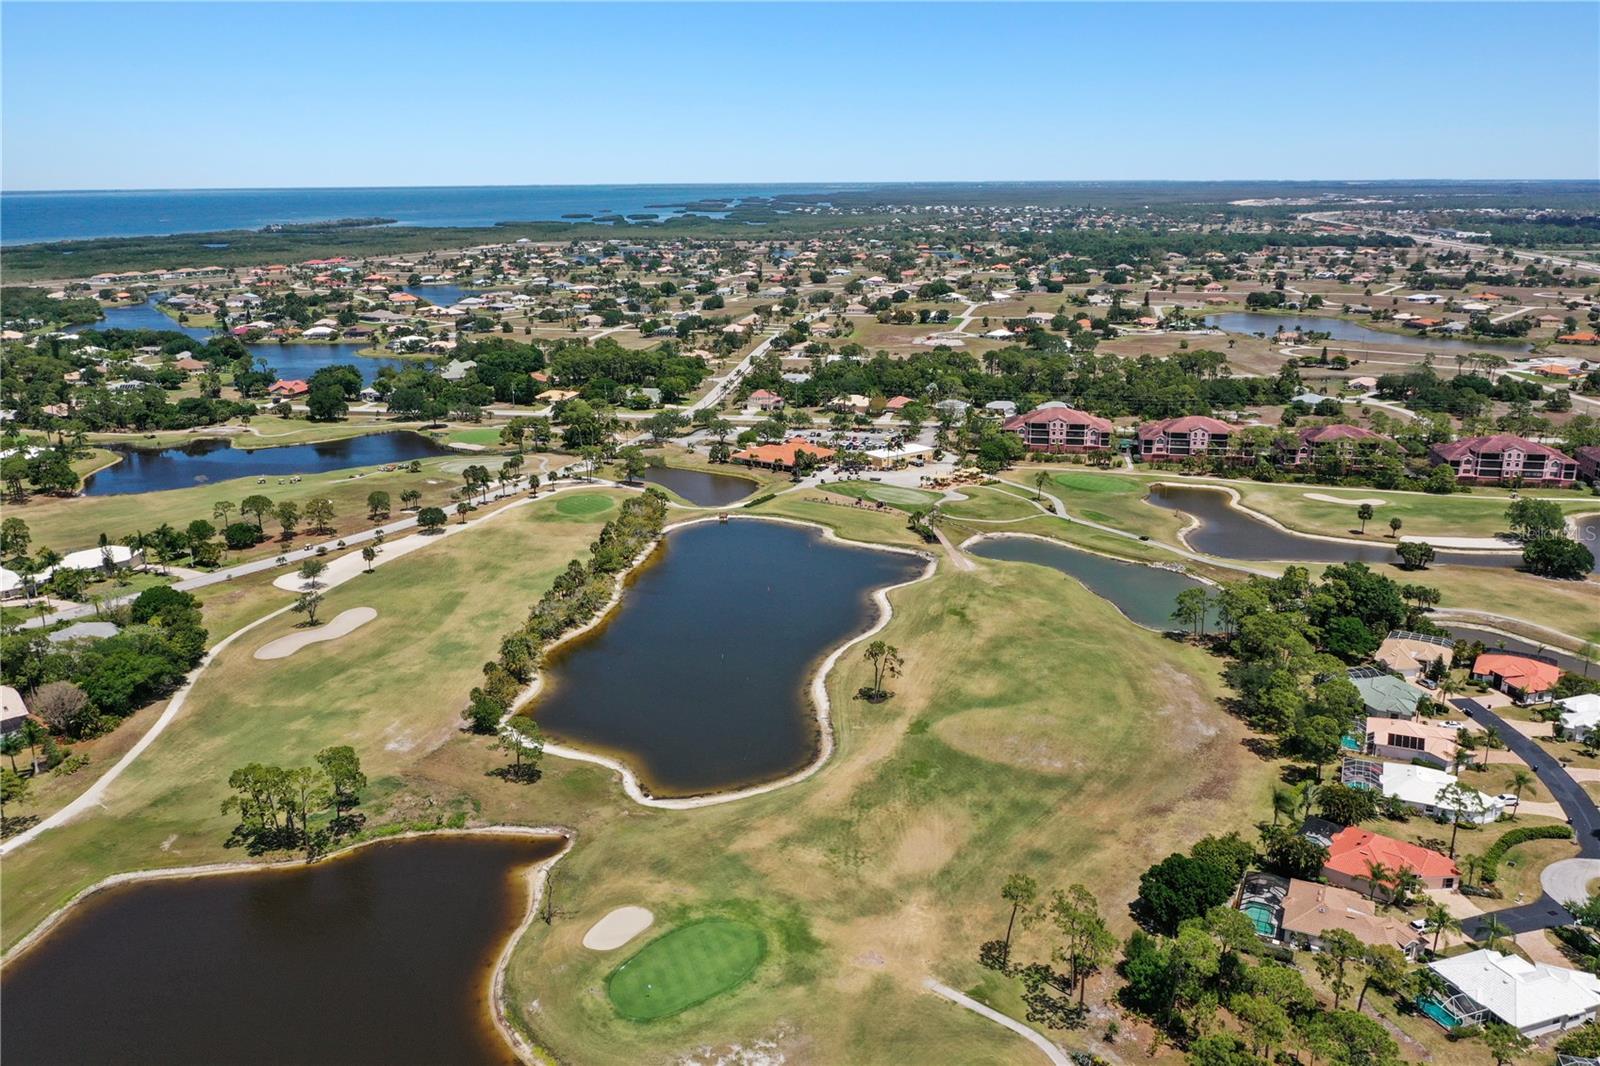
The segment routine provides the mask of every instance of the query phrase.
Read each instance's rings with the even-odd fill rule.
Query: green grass
[[[455,430],[449,433],[447,438],[451,443],[470,444],[489,446],[500,445],[500,428],[491,426]]]
[[[604,513],[614,508],[616,503],[613,497],[599,492],[578,492],[559,495],[554,509],[562,515],[581,517],[588,517]]]
[[[939,501],[940,495],[932,492],[892,485],[881,484],[868,481],[848,481],[844,482],[831,482],[824,488],[828,491],[874,502],[878,502],[907,511],[926,510]]]
[[[616,968],[606,979],[607,995],[620,1015],[634,1021],[647,1022],[677,1014],[734,988],[748,980],[766,955],[766,939],[760,930],[743,922],[720,918],[709,918],[679,927],[652,942]]]

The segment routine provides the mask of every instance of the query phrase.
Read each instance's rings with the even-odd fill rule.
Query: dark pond
[[[125,885],[106,890],[79,906],[47,937],[6,967],[0,1052],[8,1066],[98,1063],[204,1064],[515,1063],[489,1018],[491,972],[506,939],[520,922],[528,902],[525,868],[558,852],[560,839],[504,837],[425,838],[372,845],[315,866]]]
[[[1281,328],[1285,331],[1313,331],[1327,334],[1335,341],[1357,342],[1396,349],[1444,352],[1470,352],[1515,353],[1531,351],[1530,345],[1485,339],[1465,340],[1384,332],[1363,324],[1359,318],[1319,316],[1284,316],[1245,312],[1232,312],[1205,316],[1206,325],[1229,332],[1247,334],[1264,333],[1270,337]],[[1427,314],[1429,305],[1421,305],[1416,313]]]
[[[817,752],[818,737],[809,688],[814,670],[832,648],[866,628],[876,616],[870,590],[911,580],[923,570],[924,560],[910,555],[843,546],[806,527],[745,519],[722,523],[700,523],[669,533],[652,559],[635,574],[608,623],[556,651],[544,675],[548,688],[531,709],[542,730],[560,741],[616,755],[630,765],[653,794],[678,796],[712,792],[778,778],[805,766]]]
[[[246,345],[252,355],[266,361],[278,378],[306,380],[320,367],[340,363],[355,365],[361,373],[364,382],[370,383],[381,367],[390,366],[398,370],[417,363],[394,358],[377,358],[358,355],[365,345],[360,343],[323,344],[282,344],[269,342]],[[212,330],[180,325],[157,308],[157,300],[153,297],[144,304],[106,309],[100,322],[72,327],[66,332],[77,333],[85,330],[116,329],[179,332],[204,345],[214,335]]]
[[[1591,514],[1574,519],[1572,534],[1575,539],[1589,549],[1595,560],[1593,571],[1600,574],[1600,514]]]
[[[404,291],[437,306],[449,307],[454,305],[464,298],[481,294],[489,290],[471,289],[448,283],[425,283],[420,285],[404,287]]]
[[[756,487],[756,482],[742,477],[669,467],[650,467],[639,476],[641,480],[666,488],[697,506],[718,507],[734,503],[750,495]]]
[[[1251,560],[1273,560],[1332,563],[1354,561],[1376,564],[1396,563],[1395,542],[1377,534],[1372,544],[1358,544],[1296,536],[1252,518],[1231,505],[1230,497],[1223,490],[1191,486],[1156,485],[1147,498],[1152,505],[1193,515],[1201,524],[1184,535],[1191,549],[1221,558]],[[1513,568],[1521,565],[1520,554],[1454,552],[1439,550],[1433,565],[1443,564]]]
[[[1208,587],[1196,578],[1171,571],[1115,560],[1058,543],[1023,537],[991,537],[972,543],[966,550],[971,554],[987,559],[1029,563],[1050,567],[1078,580],[1092,592],[1113,603],[1131,620],[1142,626],[1159,630],[1177,628],[1171,617],[1177,594],[1189,588]]]
[[[117,445],[108,449],[121,455],[121,461],[90,476],[83,487],[85,496],[121,495],[191,487],[240,477],[305,475],[349,468],[402,462],[450,453],[450,449],[410,430],[367,434],[331,442],[250,449],[234,448],[231,441],[214,439],[198,440],[176,447],[147,450]]]

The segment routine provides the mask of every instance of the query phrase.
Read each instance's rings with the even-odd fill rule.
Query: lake
[[[245,345],[252,355],[265,360],[278,378],[307,380],[318,368],[339,363],[355,365],[365,383],[369,384],[384,365],[399,370],[419,363],[396,358],[372,357],[359,354],[367,345],[359,343],[310,344],[306,343],[286,344],[266,342]],[[179,332],[204,345],[214,335],[213,331],[180,324],[157,308],[157,299],[153,298],[144,304],[107,308],[101,321],[68,328],[67,333],[78,333],[88,330],[116,329]]]
[[[1147,627],[1167,630],[1175,627],[1169,618],[1178,594],[1188,588],[1203,586],[1197,579],[1172,571],[1113,560],[1059,543],[1019,537],[987,537],[963,549],[973,555],[988,559],[1032,563],[1050,567],[1079,580],[1091,591],[1113,603],[1132,620]],[[1437,623],[1456,639],[1482,641],[1487,647],[1516,652],[1542,654],[1558,662],[1566,670],[1583,674],[1585,665],[1582,659],[1570,653],[1469,626]],[[1600,666],[1590,665],[1590,673],[1600,676]]]
[[[708,507],[720,507],[734,503],[749,496],[757,487],[757,482],[744,477],[670,467],[649,467],[640,476],[640,480],[666,488],[694,505]]]
[[[1372,328],[1353,316],[1348,317],[1271,315],[1251,312],[1231,312],[1205,316],[1206,325],[1234,333],[1247,334],[1264,333],[1270,337],[1281,328],[1286,331],[1313,331],[1327,333],[1333,341],[1357,342],[1393,348],[1446,352],[1487,352],[1499,354],[1531,351],[1531,347],[1523,342],[1510,342],[1485,339],[1472,340],[1389,333]],[[1320,342],[1309,342],[1312,347]]]
[[[233,447],[231,440],[201,439],[176,447],[145,449],[121,445],[109,446],[122,460],[88,477],[83,490],[85,496],[110,496],[184,488],[236,478],[305,475],[350,468],[403,462],[452,453],[451,449],[411,430],[366,434],[329,442],[248,449]]]
[[[566,216],[647,213],[665,218],[678,213],[671,205],[795,194],[814,194],[865,188],[865,184],[750,184],[670,184],[251,189],[123,190],[57,192],[20,191],[0,193],[0,211],[5,221],[4,244],[258,228],[271,225],[382,217],[406,226],[479,227],[510,221],[556,221]],[[707,207],[694,212],[712,218],[727,214]],[[509,227],[506,240],[521,236]]]
[[[492,972],[501,950],[526,913],[530,896],[526,868],[559,852],[560,838],[504,836],[429,837],[375,844],[315,865],[120,885],[96,894],[72,910],[52,932],[6,967],[0,1052],[8,1066],[93,1063],[143,1064],[341,1064],[513,1063],[517,1061],[489,1020]]]
[[[621,602],[605,624],[553,651],[544,671],[545,690],[529,709],[543,731],[560,742],[615,756],[630,766],[653,795],[682,796],[720,791],[780,778],[803,768],[816,756],[819,742],[815,713],[808,692],[814,671],[831,649],[867,628],[878,615],[870,591],[916,578],[926,565],[921,556],[840,545],[813,528],[749,519],[697,524],[670,531],[650,559],[630,578]]]
[[[1168,570],[1113,559],[1056,542],[1027,537],[986,537],[967,546],[964,550],[975,556],[993,560],[1028,563],[1050,567],[1076,579],[1092,592],[1113,603],[1132,621],[1142,626],[1163,631],[1180,627],[1170,619],[1178,593],[1190,588],[1210,588],[1205,583],[1187,575]]]
[[[1337,563],[1352,561],[1379,564],[1398,562],[1394,540],[1376,533],[1370,545],[1297,536],[1250,517],[1232,505],[1229,495],[1224,490],[1197,486],[1155,485],[1146,500],[1156,506],[1188,514],[1199,520],[1200,525],[1183,535],[1190,549],[1226,559]],[[1519,553],[1454,552],[1438,550],[1433,565],[1457,565],[1512,568],[1522,565]]]

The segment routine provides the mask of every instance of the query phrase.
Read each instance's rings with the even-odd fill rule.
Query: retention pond
[[[602,625],[556,650],[545,667],[545,689],[528,710],[544,732],[557,741],[617,758],[633,768],[644,787],[657,796],[686,796],[722,791],[777,779],[803,768],[817,755],[819,739],[816,715],[808,690],[813,675],[830,650],[869,627],[876,615],[872,590],[913,580],[926,565],[919,556],[850,546],[826,539],[814,528],[742,518],[726,523],[697,523],[669,532],[654,553],[630,578],[620,604]]]
[[[97,893],[73,909],[56,928],[6,967],[0,1052],[8,1066],[90,1063],[155,1064],[362,1064],[511,1063],[517,1060],[490,1020],[492,974],[503,945],[523,920],[529,901],[528,867],[558,853],[563,841],[553,837],[483,835],[433,837],[374,844],[317,865],[124,884]]]

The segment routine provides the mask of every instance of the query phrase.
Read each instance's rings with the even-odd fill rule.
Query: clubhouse
[[[757,445],[734,453],[731,458],[748,466],[768,468],[774,470],[794,470],[799,454],[806,453],[814,456],[819,463],[831,459],[837,452],[833,449],[811,443],[799,436],[780,444]]]

